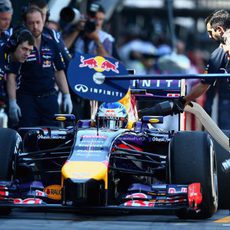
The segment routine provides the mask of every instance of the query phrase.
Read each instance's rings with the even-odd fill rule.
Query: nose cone
[[[83,161],[77,162],[67,161],[62,168],[61,173],[62,171],[62,176],[63,180],[70,179],[73,181],[81,181],[85,180],[86,181],[90,179],[93,179],[98,181],[103,180],[105,184],[105,189],[107,189],[107,175],[108,169],[107,165],[102,162],[93,162]]]

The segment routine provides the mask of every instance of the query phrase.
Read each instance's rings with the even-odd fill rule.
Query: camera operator
[[[100,5],[93,3],[92,5],[91,3],[87,12],[87,19],[82,16],[78,19],[80,20],[70,27],[69,31],[63,33],[63,38],[65,43],[67,47],[73,55],[76,53],[85,53],[97,55],[102,56],[112,56],[112,48],[114,39],[111,35],[106,32],[102,30],[102,26],[105,19],[105,13],[104,8]]]
[[[75,53],[98,55],[99,56],[112,56],[114,38],[111,35],[102,30],[102,26],[105,18],[105,12],[102,6],[95,4],[90,4],[89,8],[87,12],[87,19],[80,15],[80,12],[75,9],[75,14],[73,9],[64,8],[61,12],[61,18],[65,21],[71,20],[71,11],[75,16],[71,26],[63,35],[64,42],[72,55],[73,57]],[[76,95],[72,91],[73,111],[77,119],[93,119],[98,107],[98,103],[94,101],[85,100]],[[65,18],[64,19],[64,15],[68,15],[69,17]],[[67,12],[68,9],[70,12]]]

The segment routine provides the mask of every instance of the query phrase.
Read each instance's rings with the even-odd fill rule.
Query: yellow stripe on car
[[[78,180],[90,179],[99,180],[97,181],[103,180],[105,184],[105,189],[109,188],[108,187],[108,182],[107,173],[108,169],[106,165],[102,162],[94,162],[82,161],[78,162],[72,161],[67,161],[62,168],[61,173],[62,171],[62,182],[67,179],[69,178],[72,179],[80,179]]]

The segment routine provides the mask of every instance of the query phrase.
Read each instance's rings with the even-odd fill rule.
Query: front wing
[[[24,207],[29,208],[62,209],[66,209],[82,211],[86,210],[104,210],[119,211],[140,212],[169,211],[175,211],[180,209],[193,210],[199,213],[199,205],[202,201],[202,196],[200,183],[195,183],[188,185],[171,185],[165,184],[153,185],[150,187],[143,185],[141,187],[149,187],[142,190],[143,191],[138,191],[134,188],[139,188],[138,184],[134,184],[127,194],[122,195],[119,204],[114,205],[94,206],[86,205],[88,206],[81,206],[75,205],[71,202],[65,203],[61,200],[57,202],[48,198],[47,193],[43,190],[40,182],[33,182],[29,184],[25,184],[21,185],[16,182],[6,182],[2,181],[0,184],[0,211],[2,207],[17,208],[22,208]]]

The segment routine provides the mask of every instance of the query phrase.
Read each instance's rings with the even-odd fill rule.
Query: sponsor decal
[[[181,81],[179,80],[132,80],[132,87],[148,88],[153,89],[180,89],[181,85]]]
[[[85,57],[84,56],[80,56],[80,62],[81,62],[79,66],[81,68],[85,67],[96,70],[97,72],[101,72],[105,71],[109,72],[110,71],[117,73],[119,73],[119,69],[118,71],[119,66],[119,62],[117,62],[113,63],[113,62],[108,60],[103,57],[100,56],[92,57],[85,59]]]
[[[175,186],[172,185],[168,186],[167,193],[170,194],[176,194],[187,193],[188,190],[187,187],[179,185]]]
[[[49,198],[55,200],[61,200],[61,191],[62,187],[61,186],[56,184],[57,185],[51,185],[44,188],[44,190],[46,193],[48,197]]]
[[[87,67],[91,69],[94,68],[98,67],[98,64],[95,58],[91,58],[85,59],[85,57],[83,56],[81,56],[80,59],[81,64],[78,66],[82,68],[85,67]]]
[[[148,196],[146,194],[142,193],[132,193],[134,194],[127,195],[126,198],[142,198],[146,199]]]
[[[65,121],[66,119],[67,118],[63,116],[60,116],[56,117],[56,120],[61,121]]]
[[[51,56],[49,55],[45,55],[45,54],[41,56],[45,59],[51,59]]]
[[[153,207],[155,206],[155,202],[150,201],[136,200],[131,200],[126,202],[125,201],[124,206],[139,207],[141,206],[142,207]]]
[[[116,91],[106,90],[91,87],[89,91],[92,93],[96,94],[100,94],[110,96],[123,97],[124,94],[122,92]]]
[[[187,187],[182,187],[181,190],[182,193],[187,193]]]
[[[91,138],[102,139],[106,139],[107,137],[108,136],[98,135],[82,135],[81,138]]]
[[[94,94],[98,94],[110,96],[122,97],[123,95],[123,93],[118,91],[115,91],[100,89],[92,87],[88,88],[86,85],[80,84],[76,84],[78,85],[74,85],[76,86],[74,87],[77,92],[85,93],[89,92]]]
[[[47,60],[46,59],[43,63],[42,67],[47,68],[51,67],[51,61]]]
[[[153,137],[152,140],[153,142],[157,141],[155,142],[170,142],[171,139],[166,137]]]
[[[87,86],[82,84],[77,84],[76,86],[75,84],[75,90],[78,92],[80,92],[85,93],[89,91],[87,90],[89,90]]]
[[[15,198],[13,202],[15,203],[13,204],[18,204],[33,205],[37,205],[42,204],[43,201],[41,199],[37,198],[30,198],[24,199],[24,200],[19,198]]]
[[[115,110],[111,109],[107,109],[105,112],[105,116],[110,117],[116,117],[116,115]]]
[[[48,136],[38,135],[37,138],[40,139],[64,139],[67,137],[63,136],[54,136],[50,137]]]
[[[0,186],[0,200],[5,198],[5,197],[9,196],[8,188],[4,186]]]
[[[35,196],[38,197],[47,197],[47,194],[44,192],[39,190],[35,190]]]
[[[49,48],[42,48],[42,52],[45,51],[51,51],[51,49]]]
[[[132,194],[126,195],[125,199],[129,198],[132,199],[124,203],[124,206],[129,206],[140,207],[138,206],[147,207],[153,207],[155,205],[155,201],[151,200],[153,201],[140,200],[142,199],[148,199],[149,196],[143,193],[134,193]],[[139,201],[138,199],[139,197],[140,199]],[[136,200],[133,200],[133,198],[134,199]]]
[[[152,118],[154,119],[150,119],[149,122],[152,123],[158,123],[159,121],[159,119],[158,119]]]
[[[169,93],[168,92],[167,97],[179,97],[180,95],[180,93]]]
[[[131,136],[128,135],[126,136],[122,136],[121,139],[125,141],[129,141],[140,142],[144,141],[147,139],[143,136],[135,136],[129,135]]]
[[[26,62],[36,61],[37,60],[35,56],[34,58],[28,58],[27,57]]]
[[[36,58],[36,54],[35,53],[31,53],[28,57],[29,58]]]
[[[168,190],[168,194],[175,194],[176,193],[176,189],[174,188],[169,188]]]

